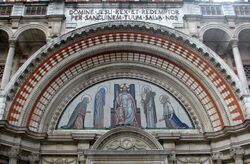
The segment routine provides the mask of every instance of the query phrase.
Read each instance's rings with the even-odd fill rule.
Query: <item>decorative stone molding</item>
[[[140,150],[149,150],[150,148],[146,143],[141,140],[137,139],[133,137],[128,136],[124,136],[115,139],[106,145],[104,146],[103,150],[111,150],[116,151],[114,150],[121,151],[127,151],[131,150],[135,151]]]
[[[182,164],[191,163],[204,163],[208,161],[209,161],[210,157],[208,155],[206,156],[207,155],[201,156],[191,156],[187,155],[185,156],[177,156],[177,159],[178,163]]]
[[[76,164],[77,162],[77,160],[73,157],[45,157],[42,159],[42,163],[47,164]]]
[[[113,163],[118,164],[116,163],[123,164],[134,164],[138,163],[149,164],[170,164],[168,163],[167,154],[168,152],[164,150],[152,150],[142,151],[144,150],[138,151],[105,151],[91,150],[87,150],[89,151],[85,151],[86,157],[86,164],[91,164],[100,162],[100,161],[104,164],[109,164]]]
[[[167,157],[168,151],[164,150],[161,144],[150,134],[139,128],[132,127],[128,127],[124,126],[125,127],[120,127],[113,129],[106,133],[102,136],[95,142],[90,150],[83,151],[86,156],[86,163],[88,164],[95,163],[95,161],[101,161],[104,163],[119,163],[125,161],[132,164],[136,163],[136,162],[140,163],[155,164],[153,163],[162,164],[168,164]]]
[[[22,150],[19,155],[21,160],[25,161],[29,161],[30,164],[35,164],[40,161],[40,154],[39,153],[31,152],[26,152],[23,150]]]
[[[131,151],[150,150],[163,150],[163,148],[159,142],[150,134],[141,129],[132,127],[118,127],[106,133],[97,140],[94,144],[91,149],[94,150],[105,150],[126,151]]]

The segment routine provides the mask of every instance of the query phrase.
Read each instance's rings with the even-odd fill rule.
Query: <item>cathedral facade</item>
[[[45,1],[0,1],[0,69],[1,73],[0,108],[0,163],[9,164],[162,164],[250,164],[250,89],[250,3],[245,1],[229,2],[166,0],[135,1],[119,0],[85,0]]]

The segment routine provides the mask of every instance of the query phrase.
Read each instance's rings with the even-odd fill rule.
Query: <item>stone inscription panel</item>
[[[97,8],[93,9],[78,7],[72,8],[74,7],[69,7],[67,8],[66,9],[66,20],[67,28],[76,28],[84,26],[101,22],[112,21],[138,21],[149,22],[158,24],[170,27],[173,27],[174,22],[175,23],[179,24],[183,23],[183,13],[181,8],[163,8],[165,9],[153,8],[141,9],[137,8],[133,9],[134,8],[128,9],[106,9]]]

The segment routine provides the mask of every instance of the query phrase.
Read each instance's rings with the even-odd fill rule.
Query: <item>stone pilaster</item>
[[[49,3],[48,8],[47,14],[49,27],[52,27],[49,30],[50,35],[49,37],[53,38],[58,36],[62,33],[63,21],[65,18],[64,11],[65,5],[64,1],[54,1]]]
[[[25,6],[21,1],[20,3],[16,3],[13,5],[12,12],[10,18],[11,16],[11,21],[10,21],[12,25],[12,29],[18,29],[18,28],[20,24],[20,20],[24,13],[24,10]]]
[[[11,40],[10,40],[8,53],[4,69],[3,77],[2,80],[1,87],[3,90],[8,83],[10,79],[11,73],[13,62],[15,50],[15,41]]]
[[[244,89],[244,92],[247,92],[248,91],[248,87],[247,80],[244,69],[242,62],[241,56],[239,51],[238,44],[238,40],[232,40],[231,42],[233,54],[236,67],[238,76],[241,82]]]
[[[84,153],[86,149],[87,151],[90,147],[90,145],[88,141],[84,142],[83,141],[79,141],[78,144],[78,152],[77,156],[78,154],[77,160],[79,163],[80,164],[85,164],[86,162],[86,157]]]

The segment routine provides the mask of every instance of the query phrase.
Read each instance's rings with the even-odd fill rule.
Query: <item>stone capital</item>
[[[7,154],[8,154],[8,157],[11,158],[17,158],[19,154],[19,148],[13,147],[11,147]]]
[[[230,41],[230,45],[231,43],[232,48],[237,47],[238,47],[238,41],[239,43],[238,39],[233,39]]]
[[[86,161],[86,159],[84,153],[80,153],[79,151],[78,155],[77,160],[80,164],[84,164]]]
[[[38,153],[30,153],[32,154],[28,155],[28,160],[32,163],[37,162],[35,161],[39,161],[40,157]]]
[[[223,154],[220,152],[215,152],[213,153],[212,154],[212,160],[216,161],[217,163],[221,163],[222,162]]]
[[[232,148],[230,153],[233,158],[236,159],[242,159],[245,153],[244,149],[240,147],[234,147],[236,148]]]
[[[14,49],[16,42],[16,40],[12,39],[10,39],[9,42],[9,47],[13,47]]]
[[[176,156],[176,152],[175,151],[171,151],[171,153],[169,155],[168,161],[171,163],[175,163],[177,160]]]

